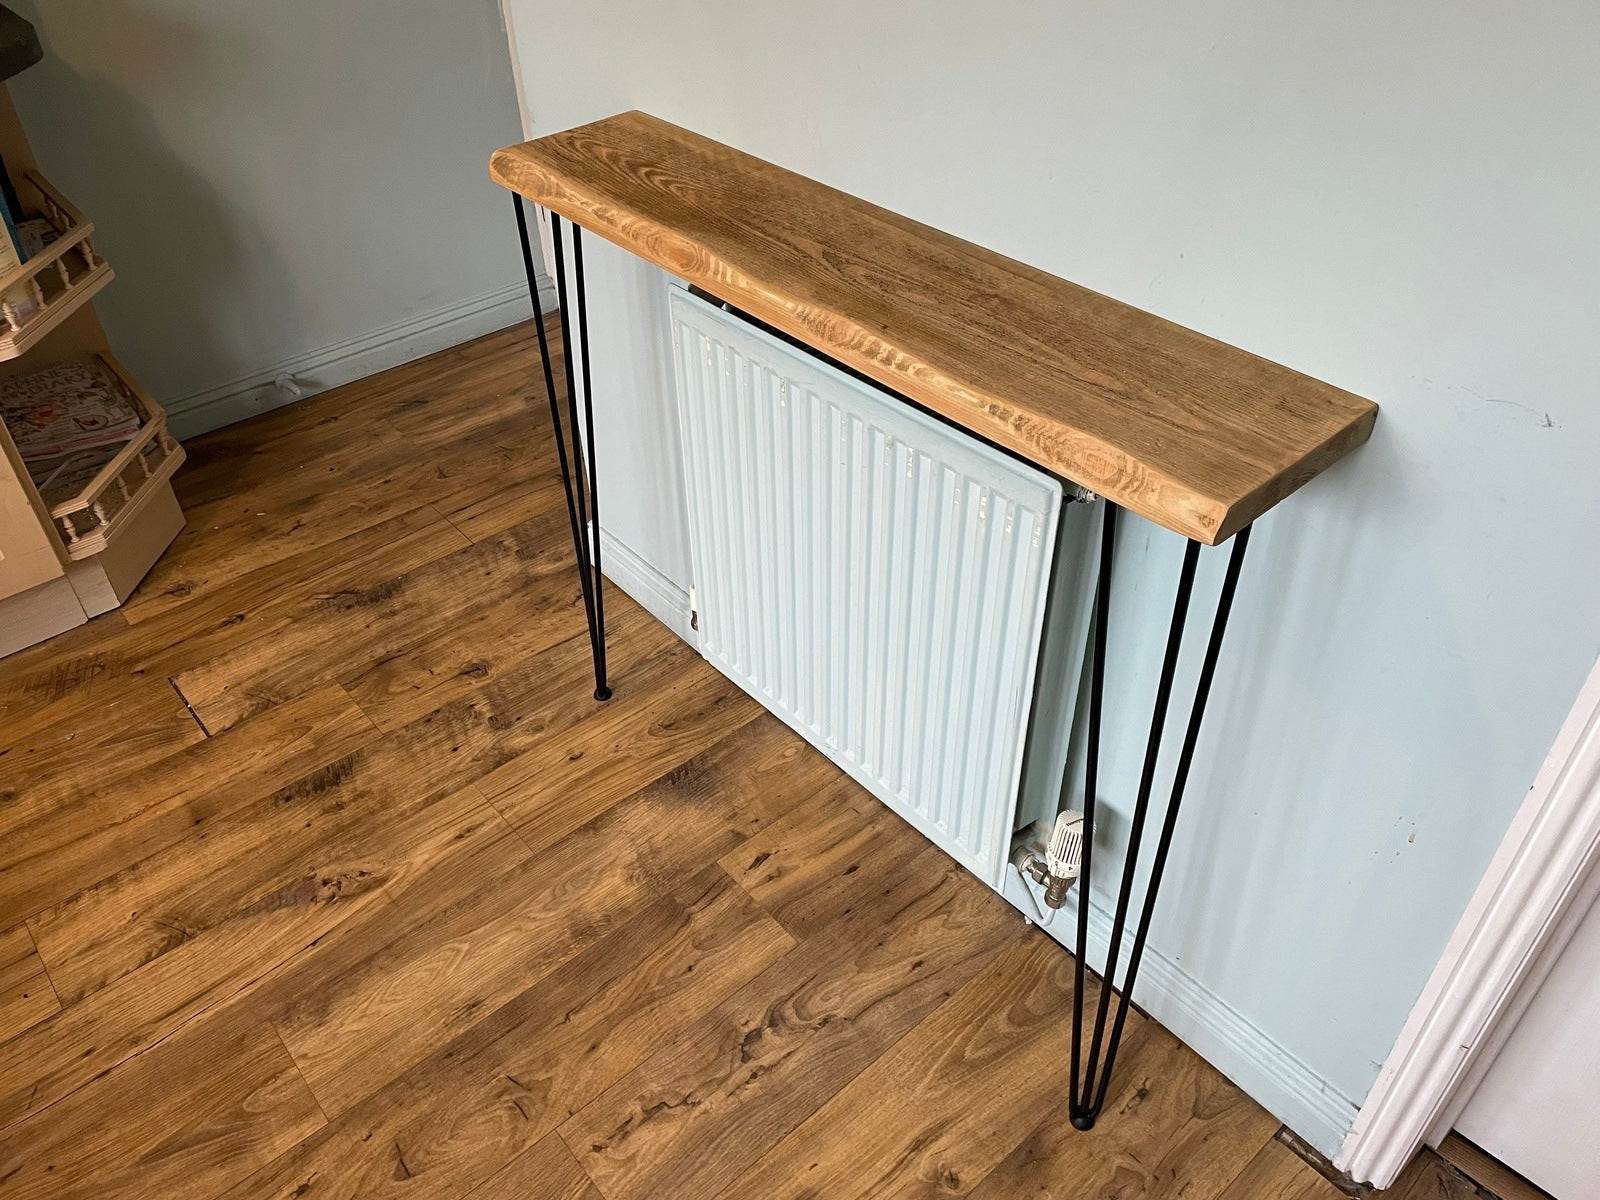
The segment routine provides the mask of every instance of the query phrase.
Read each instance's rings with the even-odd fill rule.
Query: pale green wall
[[[638,107],[1377,400],[1384,407],[1371,443],[1262,521],[1255,538],[1152,945],[1210,993],[1212,1007],[1255,1040],[1208,1051],[1330,1151],[1371,1083],[1600,647],[1600,10],[1591,4],[1201,1],[910,3],[618,0],[605,6],[509,0],[536,134]],[[666,398],[649,396],[652,361],[599,355],[597,395],[622,414],[602,425],[601,477],[612,532],[681,585],[687,562],[668,512],[674,481]],[[1107,802],[1127,812],[1182,544],[1136,518],[1124,525],[1107,715],[1120,741],[1106,770]],[[661,281],[647,272],[619,283],[621,256],[600,255],[590,301],[600,333],[613,297],[653,295]],[[1222,558],[1210,557],[1201,580],[1207,612]]]
[[[522,280],[506,195],[485,177],[489,152],[521,137],[515,90],[497,0],[26,0],[13,6],[38,27],[47,58],[9,84],[42,166],[98,226],[98,244],[119,276],[96,304],[115,350],[163,402],[180,404],[286,363],[330,377],[430,346],[425,329],[363,356],[360,351],[404,322],[499,294]],[[451,327],[460,335],[528,313],[503,299]],[[329,351],[357,354],[323,369]],[[209,416],[231,415],[227,400]]]

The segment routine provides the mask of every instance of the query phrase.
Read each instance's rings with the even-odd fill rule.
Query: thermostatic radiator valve
[[[1063,811],[1058,813],[1042,858],[1035,847],[1022,843],[1013,854],[1013,863],[1017,870],[1043,887],[1045,904],[1052,909],[1059,909],[1064,904],[1067,892],[1081,874],[1084,817],[1081,812]]]

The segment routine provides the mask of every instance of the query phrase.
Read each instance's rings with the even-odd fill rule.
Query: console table
[[[1369,437],[1378,407],[1362,398],[640,112],[631,112],[497,151],[490,162],[491,177],[511,191],[535,312],[539,305],[523,198],[551,212],[569,410],[562,419],[543,323],[535,320],[593,653],[597,700],[608,699],[599,541],[584,532],[599,525],[591,404],[578,411],[574,373],[580,371],[587,397],[590,374],[581,232],[596,233],[971,433],[1052,472],[1105,501],[1092,639],[1069,1113],[1076,1128],[1091,1128],[1106,1096],[1253,520]],[[1113,918],[1105,977],[1085,1055],[1084,968],[1112,560],[1119,508],[1126,508],[1187,538]],[[1133,902],[1134,884],[1200,548],[1233,542],[1122,980],[1113,979]],[[569,305],[563,218],[570,223],[575,302]]]

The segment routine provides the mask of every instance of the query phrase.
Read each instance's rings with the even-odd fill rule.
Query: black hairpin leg
[[[564,430],[554,377],[551,353],[542,317],[523,198],[514,192],[513,197],[523,260],[533,305],[542,365],[579,575],[594,667],[596,701],[607,701],[612,694],[607,682],[603,593],[590,362],[587,335],[586,302],[580,227],[573,223],[573,259],[577,306],[577,342],[585,401],[580,422],[573,358],[573,322],[569,321],[568,295],[560,217],[551,214],[555,267],[569,422]],[[570,455],[566,436],[570,429]]]
[[[1081,1062],[1088,911],[1111,576],[1117,508],[1107,500],[1105,507],[1091,655],[1091,689],[1087,734],[1083,842],[1076,931],[1075,991],[1071,1044],[1069,1115],[1075,1129],[1092,1129],[1105,1099],[1156,902],[1250,532],[1248,526],[1236,534],[1219,600],[1127,964],[1108,1038],[1106,1026],[1163,734],[1201,545],[1191,538],[1186,547],[1146,747],[1087,1060]]]

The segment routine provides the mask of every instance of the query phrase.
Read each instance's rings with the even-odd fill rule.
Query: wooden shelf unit
[[[630,112],[495,152],[489,169],[495,181],[631,251],[976,434],[1179,533],[1209,544],[1221,542],[1368,438],[1378,406],[1360,397],[640,112]]]
[[[0,378],[27,373],[84,354],[99,354],[125,383],[145,418],[139,435],[74,498],[47,507],[35,487],[9,433],[0,422],[0,657],[55,635],[122,604],[185,523],[169,478],[183,460],[183,451],[166,429],[165,414],[113,357],[91,300],[114,276],[111,268],[93,247],[94,226],[41,175],[6,86],[0,85],[0,152],[27,207],[50,220],[62,235],[19,269],[0,278],[0,297],[16,288],[38,288],[45,302],[39,312],[28,315],[0,311]]]
[[[59,233],[56,240],[16,269],[0,277],[0,360],[14,359],[27,352],[114,278],[112,267],[95,252],[91,238],[95,227],[38,172],[32,170],[22,173],[19,195],[31,201],[32,214],[46,218]],[[10,297],[19,292],[27,295],[37,307],[24,311]]]

